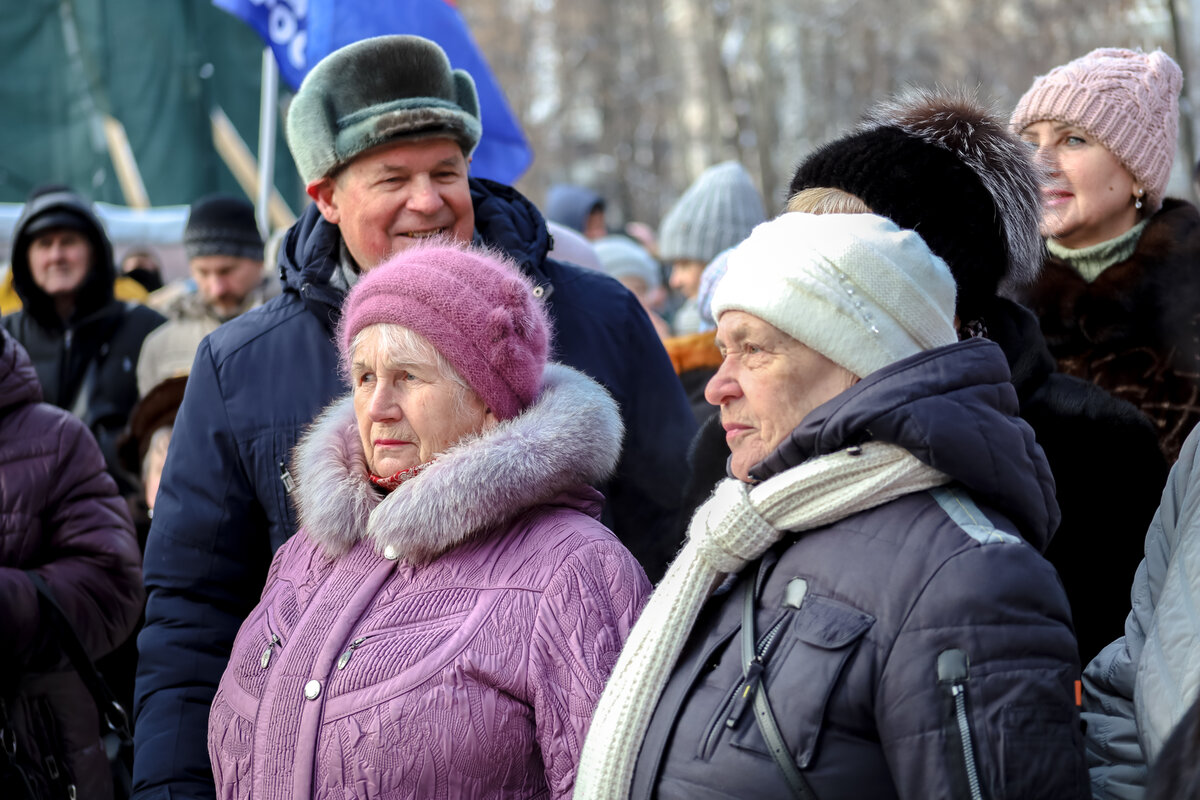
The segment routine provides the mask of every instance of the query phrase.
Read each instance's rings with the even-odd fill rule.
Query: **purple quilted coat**
[[[19,755],[41,762],[50,754],[66,761],[66,783],[73,784],[78,798],[109,798],[112,793],[112,780],[99,736],[99,722],[95,705],[80,678],[68,668],[61,669],[62,653],[40,613],[36,593],[24,570],[36,571],[52,589],[89,654],[95,659],[109,652],[130,634],[142,609],[143,593],[140,554],[126,505],[106,469],[101,450],[85,424],[67,412],[44,403],[35,372],[25,351],[6,333],[0,332],[0,640],[6,653],[0,665],[0,699],[7,699],[13,730],[5,735],[14,738]]]
[[[604,479],[618,460],[621,435],[619,412],[602,388],[578,372],[551,364],[541,398],[521,415],[454,447],[387,496],[370,487],[349,397],[329,407],[297,447],[295,470],[301,530],[276,553],[261,601],[242,626],[213,703],[209,723],[209,747],[219,798],[388,798],[566,798],[571,796],[578,757],[594,708],[620,649],[651,589],[639,564],[598,519],[602,497],[586,484]]]

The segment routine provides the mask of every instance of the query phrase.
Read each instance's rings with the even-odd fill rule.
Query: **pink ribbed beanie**
[[[344,304],[338,338],[345,364],[351,360],[350,346],[355,336],[371,324],[389,323],[405,327],[423,336],[439,351],[500,420],[516,416],[538,396],[549,349],[550,326],[544,306],[533,295],[533,285],[506,256],[481,247],[460,245],[446,240],[433,240],[402,251],[369,271],[351,290]]]
[[[1098,139],[1129,171],[1145,190],[1150,211],[1157,210],[1161,204],[1175,154],[1178,126],[1178,101],[1183,78],[1180,66],[1160,49],[1151,53],[1115,48],[1100,48],[1038,77],[1018,103],[1011,119],[1011,127],[1018,133],[1034,122],[1050,120],[1078,126]]]

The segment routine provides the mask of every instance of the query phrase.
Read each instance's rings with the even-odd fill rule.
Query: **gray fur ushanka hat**
[[[418,36],[395,35],[370,38],[345,46],[322,59],[304,79],[287,112],[286,134],[289,147],[304,183],[310,184],[338,169],[366,150],[395,140],[446,137],[455,140],[469,157],[478,143],[482,131],[477,93],[472,77],[463,70],[452,69],[446,54],[436,43]]]

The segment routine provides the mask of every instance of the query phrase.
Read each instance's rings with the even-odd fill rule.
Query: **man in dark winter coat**
[[[205,745],[208,709],[240,624],[261,593],[271,555],[296,529],[290,452],[300,434],[319,410],[342,390],[332,336],[346,291],[359,274],[416,239],[437,235],[482,242],[508,253],[531,278],[555,325],[555,358],[595,377],[612,392],[624,414],[626,445],[616,478],[606,488],[613,528],[650,572],[661,571],[678,544],[666,541],[676,513],[686,445],[695,424],[665,354],[635,297],[610,278],[546,259],[550,243],[541,214],[513,188],[467,177],[468,157],[479,137],[478,106],[471,77],[450,67],[439,47],[421,38],[397,36],[361,41],[334,53],[314,68],[292,102],[287,122],[288,142],[315,204],[306,211],[282,243],[280,259],[284,294],[218,329],[201,343],[175,427],[147,548],[148,621],[140,638],[134,789],[137,797],[213,797],[214,791]]]
[[[133,489],[119,471],[116,442],[138,397],[135,370],[143,341],[148,333],[163,323],[165,318],[148,308],[114,299],[115,268],[111,243],[87,201],[62,185],[38,189],[28,200],[14,229],[11,261],[14,287],[24,307],[3,319],[4,328],[28,351],[47,401],[82,418],[99,442],[107,464],[125,494]]]

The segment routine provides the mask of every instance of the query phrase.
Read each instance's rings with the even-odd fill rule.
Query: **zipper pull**
[[[268,668],[272,654],[272,648],[277,644],[279,644],[280,640],[277,634],[272,633],[266,648],[263,652],[260,661],[261,668],[265,670]]]
[[[342,670],[349,662],[355,649],[365,641],[366,637],[359,637],[352,641],[346,651],[338,659],[336,666],[337,670]]]
[[[734,703],[730,710],[730,714],[725,723],[728,728],[735,728],[750,701],[752,693],[757,690],[764,669],[763,662],[757,657],[748,664],[742,688],[735,697]]]
[[[286,466],[284,461],[280,460],[278,464],[280,471],[280,478],[288,495],[292,493],[295,487],[295,483],[293,478]]]
[[[963,650],[955,648],[940,652],[937,659],[937,675],[939,683],[947,683],[958,685],[967,680],[969,672],[967,655]]]
[[[799,609],[807,593],[808,587],[807,581],[802,578],[794,578],[786,585],[785,592],[785,598],[783,604],[785,608]]]

